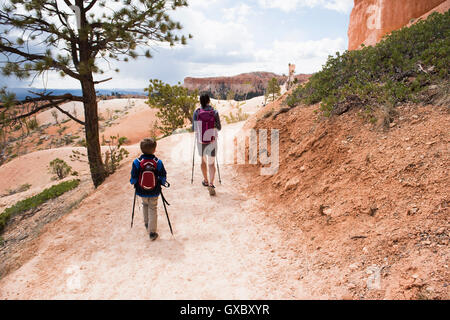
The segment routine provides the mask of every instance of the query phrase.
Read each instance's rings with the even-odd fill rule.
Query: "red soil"
[[[299,277],[311,287],[317,288],[314,294],[361,299],[373,298],[402,299],[449,299],[449,214],[448,210],[450,183],[448,171],[450,163],[449,150],[449,134],[450,120],[448,108],[429,106],[402,106],[397,109],[399,113],[388,132],[379,129],[357,116],[355,111],[325,120],[319,120],[315,112],[318,106],[298,107],[280,115],[275,119],[261,116],[273,107],[269,105],[248,123],[258,128],[276,128],[280,130],[280,168],[277,174],[270,176],[259,176],[260,166],[244,165],[238,169],[244,181],[251,181],[242,190],[250,195],[259,195],[264,199],[262,204],[272,211],[270,218],[283,230],[287,248],[291,248],[290,262],[298,267]],[[374,289],[369,282],[373,280],[376,272],[380,274],[379,287]],[[274,106],[279,109],[280,101]]]

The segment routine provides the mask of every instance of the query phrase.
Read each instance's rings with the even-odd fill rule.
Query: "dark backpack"
[[[197,119],[201,124],[201,130],[198,130],[197,134],[202,136],[199,136],[197,140],[203,144],[208,144],[215,140],[215,133],[210,131],[206,134],[205,133],[209,130],[213,130],[215,127],[215,112],[212,108],[212,110],[204,110],[203,108],[199,108],[198,111],[197,116],[198,114]]]
[[[156,188],[158,183],[157,164],[158,158],[152,159],[143,159],[139,161],[140,163],[139,177],[138,184],[140,188],[144,191],[152,191]]]

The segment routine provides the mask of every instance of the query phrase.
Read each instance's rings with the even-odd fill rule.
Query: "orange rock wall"
[[[360,48],[361,44],[369,45],[373,45],[380,41],[383,36],[408,24],[414,19],[416,19],[428,13],[434,9],[439,8],[441,12],[445,6],[441,5],[444,3],[450,3],[450,0],[354,0],[354,6],[350,16],[350,21],[348,33],[349,41],[349,50],[354,50]]]
[[[249,90],[255,94],[253,95],[263,95],[269,81],[274,77],[278,79],[279,83],[283,83],[287,81],[287,76],[281,76],[274,73],[266,72],[255,72],[251,73],[246,73],[230,77],[218,77],[198,78],[188,77],[184,79],[184,86],[190,90],[198,89],[201,92],[209,92],[216,96],[225,96],[231,90],[240,95],[245,94],[245,92]],[[305,82],[311,75],[299,74],[294,76],[301,83]]]

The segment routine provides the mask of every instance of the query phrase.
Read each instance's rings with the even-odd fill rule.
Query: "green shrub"
[[[248,114],[244,112],[243,111],[241,107],[239,107],[237,112],[235,113],[230,112],[228,116],[227,115],[223,115],[224,118],[228,125],[229,124],[247,120],[249,118],[249,114]]]
[[[67,126],[64,126],[60,127],[57,131],[59,135],[62,135],[64,131],[68,128]]]
[[[39,124],[36,118],[33,118],[31,119],[27,121],[26,120],[26,125],[28,129],[28,130],[32,131],[38,128],[39,128]]]
[[[341,114],[352,108],[364,108],[368,110],[387,105],[394,107],[400,103],[426,101],[427,97],[419,94],[432,84],[448,86],[450,59],[450,10],[443,14],[433,13],[427,20],[418,22],[410,27],[395,31],[374,46],[364,47],[360,50],[346,51],[342,54],[338,53],[334,56],[330,56],[320,72],[314,74],[306,84],[296,88],[291,95],[287,97],[286,102],[290,107],[303,103],[309,105],[321,102],[320,109],[323,115]],[[373,114],[369,112],[371,118]]]
[[[104,164],[108,174],[110,175],[114,173],[117,169],[124,158],[128,157],[129,153],[126,149],[121,146],[129,140],[125,137],[121,137],[118,135],[116,136],[110,136],[110,140],[106,141],[109,147],[109,150],[105,152],[104,157]]]
[[[87,147],[86,141],[83,137],[82,139],[80,139],[76,142],[76,146]]]
[[[151,108],[158,109],[157,116],[159,120],[158,125],[158,129],[165,135],[171,134],[177,129],[184,127],[186,121],[191,121],[198,101],[198,90],[190,92],[179,83],[176,85],[167,84],[157,79],[152,79],[150,82],[149,87],[144,89],[148,94],[148,99],[147,103]]]
[[[14,205],[4,210],[0,215],[0,232],[2,232],[8,221],[13,217],[26,211],[37,207],[43,203],[51,199],[58,197],[64,193],[71,190],[75,188],[80,184],[80,180],[76,179],[77,180],[72,180],[63,182],[59,184],[53,186],[44,190],[40,193],[36,195],[26,199],[18,202]]]
[[[62,179],[69,175],[72,170],[72,169],[64,160],[57,158],[53,160],[49,163],[50,168],[50,172],[56,175],[56,178],[61,180]]]

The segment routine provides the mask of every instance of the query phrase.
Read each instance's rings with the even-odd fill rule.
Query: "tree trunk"
[[[94,84],[92,78],[90,79],[83,79],[81,83],[84,101],[85,129],[87,152],[91,175],[95,187],[97,187],[107,178],[107,173],[103,164],[99,137],[98,112],[96,94]]]

